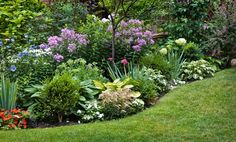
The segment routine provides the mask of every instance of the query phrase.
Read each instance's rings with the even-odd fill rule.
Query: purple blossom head
[[[134,19],[130,19],[128,22],[129,24],[140,25],[143,23],[142,21]]]
[[[147,42],[143,39],[138,39],[137,42],[139,46],[146,46],[147,44]]]
[[[79,44],[83,45],[87,45],[88,43],[87,36],[85,35],[80,34],[76,34],[76,39],[79,43]]]
[[[55,61],[60,62],[65,58],[61,55],[57,53],[53,56],[53,57]]]
[[[62,38],[61,38],[57,36],[52,36],[48,38],[48,45],[52,47],[53,47],[57,46],[61,41],[62,43]]]
[[[131,28],[130,31],[135,32],[133,33],[140,32],[140,28]]]
[[[0,47],[4,44],[2,43],[4,42],[0,41]]]
[[[48,45],[44,43],[43,43],[39,45],[40,49],[47,49],[48,47]]]
[[[60,36],[64,39],[72,40],[76,38],[76,34],[74,30],[71,30],[66,28],[61,30],[61,35]]]
[[[120,37],[121,35],[121,33],[120,32],[116,32],[115,35],[116,37]]]
[[[123,27],[123,28],[128,26],[128,23],[124,21],[121,21],[120,25],[121,23],[121,27]]]
[[[131,47],[137,52],[141,51],[141,46],[139,45],[135,45]]]
[[[140,37],[144,34],[141,32],[137,32],[133,34],[136,35],[134,36]]]
[[[152,45],[156,43],[155,42],[152,38],[150,41],[151,46]]]
[[[152,32],[150,31],[145,31],[144,34],[145,37],[152,38]]]
[[[70,52],[74,52],[76,49],[76,44],[69,44],[68,47],[68,51]]]

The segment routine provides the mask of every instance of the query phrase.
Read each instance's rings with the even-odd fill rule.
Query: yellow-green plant
[[[15,82],[10,82],[10,79],[9,78],[5,78],[3,74],[1,77],[0,95],[0,109],[10,110],[14,108],[15,108],[17,96],[17,83]]]

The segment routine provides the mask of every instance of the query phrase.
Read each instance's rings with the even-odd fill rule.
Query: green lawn
[[[49,141],[62,142],[77,142],[81,141],[88,142],[148,142],[168,141],[172,142],[181,141],[196,141],[229,142],[236,141],[236,69],[231,69],[217,73],[215,77],[201,81],[198,81],[178,88],[172,91],[162,98],[157,105],[141,113],[124,119],[111,121],[101,122],[79,125],[41,129],[33,129],[10,131],[0,131],[0,141],[7,142],[45,142]]]

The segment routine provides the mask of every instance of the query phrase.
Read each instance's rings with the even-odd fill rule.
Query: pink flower
[[[125,58],[121,60],[121,63],[124,65],[128,64],[128,62],[126,58]]]
[[[74,30],[71,30],[66,28],[61,30],[61,35],[60,36],[64,39],[66,39],[71,40],[76,38],[76,34]]]
[[[63,56],[57,53],[53,56],[54,60],[57,60],[55,61],[60,62],[65,58]]]
[[[74,52],[76,49],[76,44],[69,44],[68,47],[68,51],[70,52]]]
[[[141,46],[139,45],[135,45],[131,47],[137,52],[141,51]]]
[[[48,38],[48,45],[52,47],[53,47],[57,46],[61,41],[62,43],[62,38],[61,38],[57,36],[52,36]]]
[[[111,57],[109,57],[108,60],[111,61],[114,59]]]

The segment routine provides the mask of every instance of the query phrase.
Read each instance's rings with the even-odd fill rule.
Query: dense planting
[[[229,49],[228,45],[232,46],[235,28],[232,24],[222,35],[227,35],[222,46],[227,45],[227,50],[221,47],[218,49],[205,47],[214,45],[208,37],[215,34],[217,30],[215,23],[222,17],[216,14],[209,15],[208,6],[209,1],[203,0],[183,2],[171,0],[165,3],[161,0],[153,3],[142,0],[138,1],[106,0],[91,5],[91,1],[50,1],[46,4],[36,0],[26,1],[22,0],[16,1],[11,0],[5,1],[0,1],[0,36],[0,72],[1,76],[0,93],[0,129],[10,129],[56,125],[67,123],[85,123],[120,118],[137,113],[153,105],[170,90],[188,82],[214,76],[215,72],[224,67],[233,56],[227,52],[235,52],[235,48]],[[155,11],[152,15],[161,16],[167,20],[162,23],[153,19],[149,20],[140,15],[137,8],[142,12],[148,10]],[[224,6],[232,11],[230,15],[231,19],[227,18],[229,23],[235,23],[232,12],[235,5],[227,1]],[[157,39],[156,31],[168,32],[166,37],[162,39]],[[211,3],[213,12],[221,8],[218,1]],[[159,13],[152,8],[158,3],[162,3],[160,7],[165,13]],[[165,7],[168,3],[173,7]],[[225,22],[221,27],[227,26]],[[220,54],[222,49],[225,54]]]

